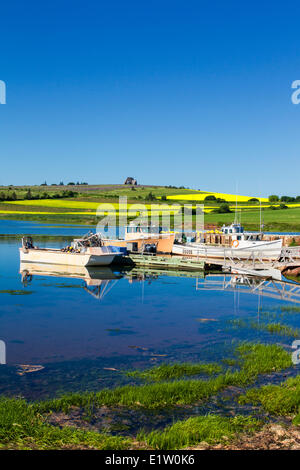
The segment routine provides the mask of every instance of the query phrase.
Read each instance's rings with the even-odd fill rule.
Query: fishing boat
[[[280,257],[282,249],[282,239],[274,240],[271,241],[263,240],[263,233],[244,232],[244,229],[241,224],[234,223],[229,226],[223,226],[221,230],[224,235],[230,236],[231,243],[230,246],[220,245],[211,245],[204,243],[193,242],[189,243],[176,243],[173,245],[172,254],[185,255],[209,258],[225,258],[236,257],[240,259],[247,259],[253,256],[261,259],[274,260]]]
[[[106,246],[93,246],[93,242],[89,240],[84,243],[74,241],[72,245],[61,249],[51,248],[40,248],[34,245],[31,237],[22,237],[22,247],[20,247],[20,262],[42,263],[72,266],[108,266],[114,261],[117,256],[122,256],[122,253],[116,251]]]
[[[116,239],[105,238],[102,234],[101,239],[103,246],[118,247],[133,252],[144,253],[142,252],[157,253],[171,253],[175,238],[175,234],[167,230],[160,226],[148,225],[142,225],[130,224],[125,227],[125,233],[124,238]]]

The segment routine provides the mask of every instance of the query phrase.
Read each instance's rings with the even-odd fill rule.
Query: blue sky
[[[0,78],[7,84],[7,105],[0,105],[0,146],[1,163],[0,184],[33,184],[75,181],[79,180],[91,183],[120,183],[128,176],[135,176],[141,184],[182,185],[198,189],[232,192],[254,195],[284,194],[299,195],[299,152],[300,106],[291,103],[292,82],[300,78],[300,61],[299,6],[294,2],[247,1],[200,1],[154,0],[146,2],[129,0],[91,1],[12,1],[1,7],[0,52]]]

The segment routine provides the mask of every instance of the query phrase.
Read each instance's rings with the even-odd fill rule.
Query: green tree
[[[269,202],[278,202],[279,200],[279,196],[275,195],[270,195],[268,199],[269,199]]]

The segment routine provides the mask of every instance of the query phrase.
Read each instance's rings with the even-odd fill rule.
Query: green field
[[[103,203],[112,205],[116,211],[116,217],[124,213],[124,206],[119,206],[119,197],[126,196],[129,208],[133,204],[144,204],[147,208],[149,216],[161,210],[161,205],[174,204],[181,206],[188,203],[195,208],[197,203],[205,205],[205,224],[219,226],[233,222],[235,207],[233,202],[235,195],[211,192],[163,186],[144,186],[106,185],[88,185],[54,186],[0,187],[0,219],[32,220],[46,223],[50,222],[78,224],[97,224],[101,219],[101,214],[96,213],[98,205]],[[262,215],[265,231],[300,231],[300,204],[296,202],[287,204],[288,208],[280,209],[280,203],[273,203],[277,210],[272,209],[265,198],[262,202]],[[260,211],[259,201],[249,201],[248,197],[242,196],[237,196],[238,208],[242,223],[248,230],[259,230]],[[221,206],[221,201],[202,201],[208,194],[225,197],[231,212],[222,214],[215,211]],[[128,214],[130,220],[142,212]]]

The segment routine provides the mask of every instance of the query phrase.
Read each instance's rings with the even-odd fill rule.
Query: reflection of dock
[[[199,282],[196,279],[196,290],[228,291],[250,293],[280,300],[288,301],[296,303],[300,303],[300,285],[290,282],[274,279],[270,277],[256,277],[246,274],[229,275],[222,275],[206,276],[203,282]]]
[[[59,265],[32,263],[26,263],[24,262],[20,264],[20,272],[22,276],[22,281],[25,286],[32,281],[33,276],[47,276],[65,278],[80,279],[84,281],[82,288],[91,295],[96,298],[101,300],[112,288],[117,280],[121,278],[121,274],[114,271],[108,267],[95,267],[91,268],[87,267],[63,265]]]
[[[279,280],[281,273],[300,270],[300,261],[299,256],[300,252],[299,248],[288,247],[283,247],[279,259],[273,259],[267,256],[267,252],[254,251],[246,258],[240,255],[241,250],[228,248],[223,248],[223,257],[218,258],[213,258],[205,257],[205,266],[208,270],[212,266],[219,266],[225,272],[240,272],[245,274],[261,276],[270,276],[275,277]]]
[[[192,272],[180,270],[179,271],[175,270],[157,269],[142,267],[134,267],[131,271],[126,274],[126,278],[130,280],[130,281],[135,280],[140,281],[152,279],[155,279],[161,276],[175,277],[179,277],[203,279],[204,277],[204,271],[200,270],[201,271],[190,271]]]

